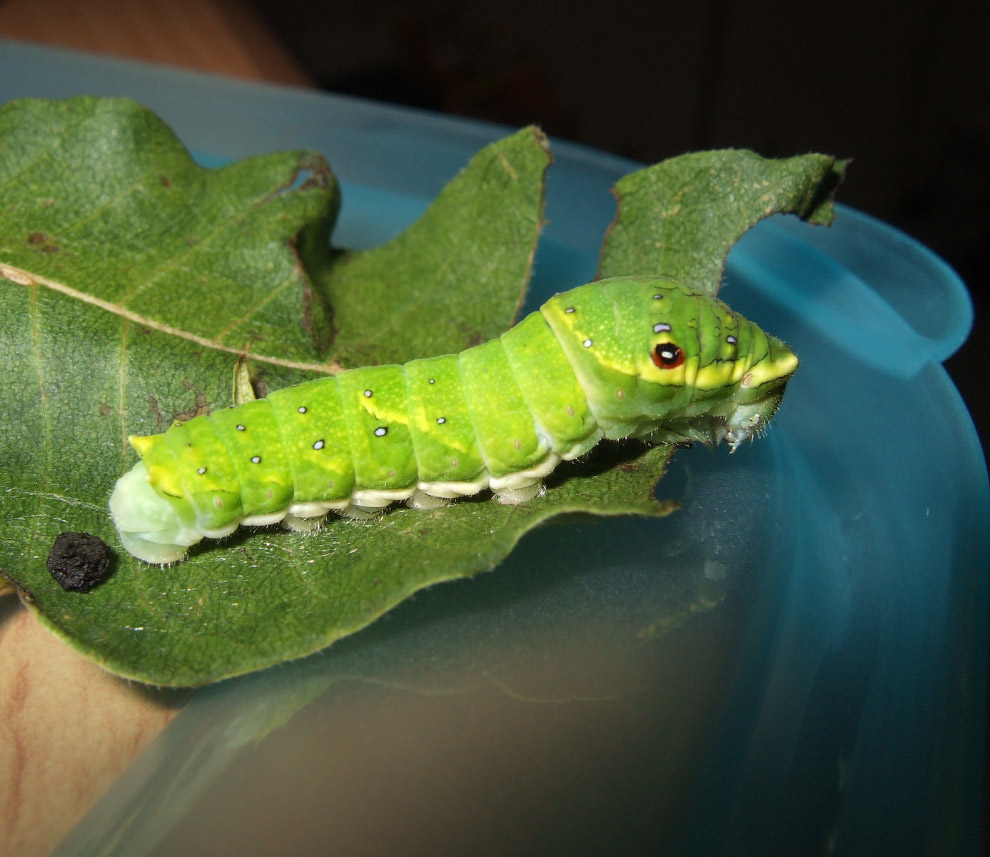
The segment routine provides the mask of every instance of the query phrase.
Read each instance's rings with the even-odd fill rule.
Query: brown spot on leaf
[[[49,243],[49,237],[43,232],[37,231],[29,234],[27,238],[28,243],[41,251],[46,253],[59,252],[60,248],[56,245]]]
[[[174,414],[173,419],[182,422],[187,421],[201,415],[209,414],[210,410],[207,398],[202,392],[197,391],[196,394],[195,406],[190,410]]]
[[[99,410],[100,416],[105,417],[110,416],[113,412],[111,407],[105,403],[101,403]]]
[[[157,400],[154,394],[149,394],[149,403],[150,409],[155,418],[157,427],[161,431],[163,424],[163,420]]]

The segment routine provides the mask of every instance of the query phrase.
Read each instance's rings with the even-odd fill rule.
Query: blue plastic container
[[[769,437],[732,457],[695,449],[679,455],[660,492],[684,500],[683,512],[662,521],[612,521],[548,528],[534,535],[493,575],[428,591],[320,656],[200,692],[156,743],[59,847],[57,854],[213,854],[219,841],[228,853],[436,854],[655,853],[694,855],[977,855],[982,845],[988,614],[988,484],[983,456],[969,414],[940,364],[963,343],[972,319],[966,289],[940,259],[886,225],[843,207],[829,231],[776,217],[748,233],[730,255],[724,299],[796,348],[803,361]],[[344,208],[335,241],[348,247],[378,244],[409,223],[479,147],[505,133],[502,129],[327,95],[244,83],[0,42],[0,93],[4,101],[25,96],[130,95],[155,110],[208,163],[296,146],[322,150],[343,182]],[[593,277],[598,246],[615,209],[608,188],[637,164],[557,142],[548,186],[548,228],[538,254],[531,303]]]

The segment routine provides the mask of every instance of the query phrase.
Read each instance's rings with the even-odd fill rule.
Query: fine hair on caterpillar
[[[726,442],[733,448],[765,430],[799,361],[791,349],[717,300],[664,277],[626,277],[598,281],[557,295],[497,339],[460,352],[406,363],[354,369],[271,393],[268,397],[173,424],[165,433],[128,439],[142,459],[117,481],[109,506],[125,549],[147,563],[166,564],[184,559],[188,547],[205,538],[222,538],[240,526],[282,523],[294,529],[314,529],[329,512],[353,516],[373,514],[398,500],[425,509],[490,489],[501,503],[525,503],[541,493],[545,479],[561,461],[579,458],[604,439],[643,438],[655,443]]]

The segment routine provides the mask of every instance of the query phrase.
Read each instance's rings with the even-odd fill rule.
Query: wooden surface
[[[299,64],[263,27],[251,10],[234,0],[48,0],[41,5],[35,0],[0,0],[0,36],[177,66],[242,78],[309,86],[310,80]]]
[[[111,677],[43,629],[13,594],[0,594],[0,857],[40,857],[50,851],[176,715],[182,695],[145,688]],[[301,67],[236,0],[48,0],[1,0],[0,5],[0,36],[179,66],[243,78],[304,85],[309,81]]]
[[[83,658],[40,627],[32,615],[9,596],[0,601],[0,819],[0,853],[6,857],[30,857],[47,854],[172,719],[178,710],[179,695],[155,691],[116,679]]]

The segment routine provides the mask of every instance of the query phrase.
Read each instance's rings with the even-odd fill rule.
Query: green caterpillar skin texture
[[[557,295],[499,338],[457,354],[352,370],[278,391],[267,397],[172,425],[164,434],[129,438],[142,460],[118,481],[109,505],[125,549],[150,564],[178,562],[201,538],[222,538],[241,525],[266,525],[281,521],[296,530],[313,528],[331,511],[360,517],[402,500],[414,506],[429,507],[490,488],[501,503],[523,503],[541,492],[543,479],[563,460],[578,458],[603,439],[642,437],[658,443],[727,441],[733,448],[765,429],[799,360],[789,348],[718,301],[663,278],[618,278],[594,283]]]

